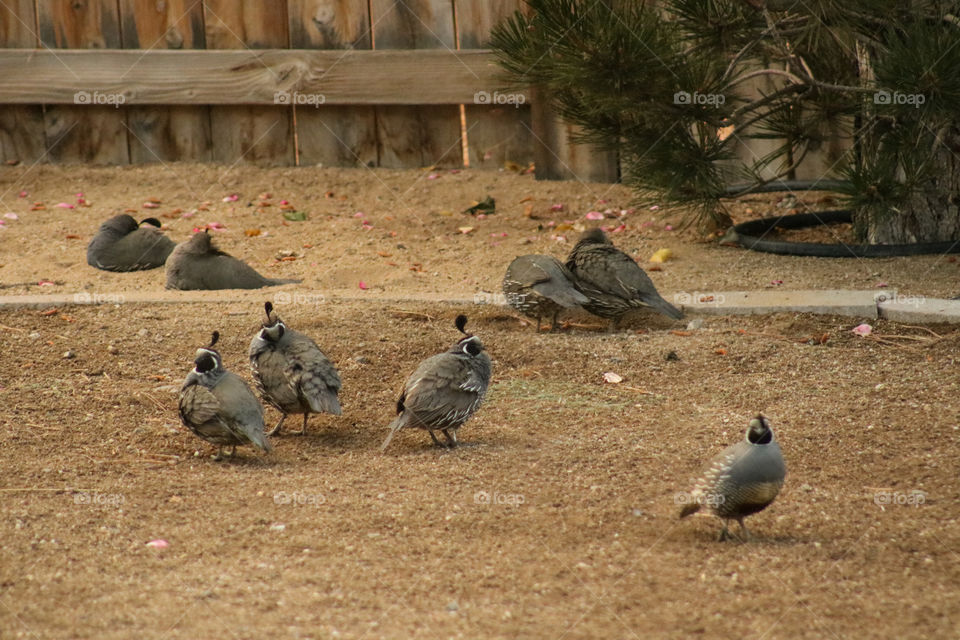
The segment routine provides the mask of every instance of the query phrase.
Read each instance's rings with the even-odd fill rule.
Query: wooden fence
[[[0,161],[108,164],[189,161],[285,165],[363,166],[397,168],[440,166],[500,167],[509,162],[524,166],[533,161],[539,178],[615,181],[619,175],[615,155],[570,143],[574,128],[561,122],[535,95],[498,93],[504,83],[491,54],[483,48],[493,25],[521,7],[521,0],[0,0]],[[833,148],[808,158],[797,177],[819,176],[839,152]],[[766,150],[759,143],[739,150],[750,161]]]
[[[118,164],[177,161],[243,162],[264,165],[301,165],[403,167],[444,166],[501,167],[508,161],[524,166],[536,159],[542,176],[611,180],[617,175],[597,171],[590,150],[557,151],[537,142],[542,137],[562,146],[570,129],[545,112],[538,123],[531,122],[530,95],[496,93],[503,83],[490,53],[482,49],[493,25],[522,6],[519,0],[2,0],[0,10],[0,161]]]

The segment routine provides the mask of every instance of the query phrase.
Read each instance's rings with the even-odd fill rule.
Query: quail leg
[[[297,435],[305,435],[306,431],[309,412],[304,412],[303,416],[304,418],[302,427],[300,431],[295,434]]]
[[[751,535],[749,531],[746,527],[743,518],[738,519],[740,527],[743,542],[749,542],[751,539]]]
[[[271,430],[266,433],[267,436],[272,436],[278,433],[281,427],[287,416],[284,412],[278,422]]]
[[[456,431],[451,429],[444,429],[442,432],[448,442],[449,448],[454,448],[457,446]]]
[[[722,542],[732,538],[732,536],[728,529],[727,521],[723,520],[722,528],[720,533],[718,537],[718,542]]]
[[[444,447],[443,442],[442,444],[438,438],[437,438],[432,430],[428,430],[428,432],[432,439],[435,445],[442,447]]]
[[[557,331],[559,310],[558,310],[553,313],[552,323],[550,331],[552,333],[556,331],[556,329]]]
[[[539,315],[538,314],[537,319],[536,333],[540,333],[541,327],[541,316]]]
[[[610,323],[608,327],[608,333],[615,333],[618,329],[620,320],[620,316],[612,318]]]

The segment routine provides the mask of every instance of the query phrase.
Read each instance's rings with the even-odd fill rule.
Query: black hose
[[[909,256],[914,255],[960,253],[960,240],[956,241],[896,244],[853,245],[791,242],[762,239],[765,235],[776,228],[787,229],[798,229],[838,223],[852,223],[852,212],[848,210],[828,210],[819,212],[798,214],[752,220],[735,225],[728,231],[722,242],[735,243],[747,249],[783,255],[827,257],[852,257],[863,258]],[[807,191],[836,190],[844,182],[823,180],[819,181],[775,181],[753,189],[748,185],[731,185],[725,190],[730,196],[781,191]]]

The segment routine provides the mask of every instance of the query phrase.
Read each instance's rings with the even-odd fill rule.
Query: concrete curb
[[[935,323],[960,324],[960,301],[900,295],[896,290],[792,290],[771,289],[752,291],[679,292],[667,298],[689,315],[755,315],[779,313],[810,313],[835,315],[867,319],[883,318],[897,322],[926,324]],[[291,304],[366,303],[384,304],[425,303],[456,305],[504,305],[503,295],[478,293],[471,296],[465,292],[455,297],[431,296],[382,296],[313,291],[278,290],[253,290],[130,292],[111,294],[92,294],[88,293],[12,296],[0,296],[0,310],[112,304],[247,304],[258,306],[268,299],[279,307]]]

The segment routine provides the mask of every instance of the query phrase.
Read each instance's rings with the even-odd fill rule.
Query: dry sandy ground
[[[687,332],[661,318],[637,317],[633,331],[609,335],[596,327],[538,335],[497,306],[383,302],[387,297],[463,297],[495,290],[506,263],[519,252],[567,252],[536,224],[582,220],[596,198],[626,207],[628,194],[618,187],[535,182],[529,176],[464,172],[428,180],[429,172],[240,169],[172,166],[134,169],[15,168],[0,172],[3,211],[19,215],[0,233],[3,293],[162,291],[162,273],[107,274],[85,266],[84,246],[100,220],[156,197],[161,217],[181,240],[194,225],[221,221],[223,246],[269,274],[304,278],[290,293],[323,291],[325,298],[292,298],[279,312],[293,326],[314,336],[337,364],[344,380],[343,417],[313,417],[307,435],[274,437],[275,451],[267,456],[243,448],[235,460],[212,462],[209,447],[179,426],[175,392],[191,366],[194,350],[220,329],[225,365],[249,379],[245,350],[259,322],[262,301],[276,293],[249,293],[242,303],[71,306],[50,310],[0,310],[0,638],[934,638],[960,635],[958,334],[950,327],[913,328],[874,320],[874,336],[849,332],[859,319],[787,314],[748,318],[707,317],[702,329]],[[915,295],[943,295],[955,292],[958,266],[941,257],[855,261],[780,258],[696,243],[645,210],[629,215],[617,242],[641,256],[672,247],[678,258],[651,275],[662,291],[762,288],[778,278],[787,288],[869,288],[881,281]],[[378,452],[398,389],[416,363],[458,339],[452,319],[460,311],[484,341],[494,361],[494,382],[486,403],[460,434],[466,446],[447,452],[433,448],[424,433],[401,433],[384,455]],[[718,523],[707,516],[677,521],[678,493],[687,490],[705,461],[741,436],[748,419],[762,409],[775,425],[788,465],[787,484],[774,506],[748,520],[756,540],[746,544],[715,542]],[[477,221],[458,212],[489,192],[502,204],[499,214]],[[284,227],[276,208],[286,198],[311,217]],[[242,205],[269,191],[273,208],[239,207],[220,198],[237,191]],[[56,209],[82,191],[91,208]],[[211,202],[192,219],[162,218]],[[282,249],[304,254],[296,260],[274,261]],[[604,384],[608,370],[624,376],[621,385]],[[369,301],[341,301],[337,294],[369,296]],[[170,544],[162,550],[145,544],[160,538]]]

